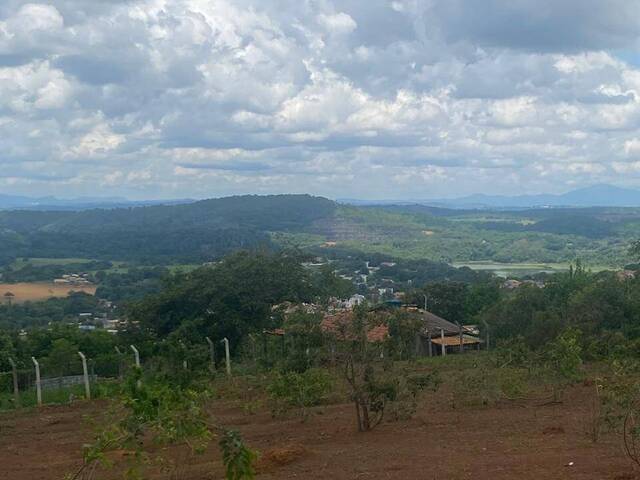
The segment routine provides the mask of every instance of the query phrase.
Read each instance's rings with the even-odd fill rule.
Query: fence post
[[[186,347],[183,341],[179,339],[179,343],[182,348],[182,352],[186,357]],[[183,370],[188,370],[188,364],[186,358],[183,358],[182,364]]]
[[[118,356],[118,376],[121,380],[124,376],[124,366],[123,362],[122,353],[118,346],[114,346],[116,352]]]
[[[483,319],[482,321],[485,327],[486,333],[486,349],[488,352],[490,348],[490,344],[489,342],[490,338],[489,333],[489,326],[487,322]]]
[[[227,337],[223,338],[222,343],[224,343],[225,350],[225,354],[226,372],[229,377],[231,374],[231,363],[230,359],[229,342],[227,338],[225,338]]]
[[[463,330],[462,325],[458,322],[456,322],[457,325],[459,329],[459,349],[460,353],[464,353],[464,347],[463,334]]]
[[[134,352],[135,360],[135,364],[137,368],[140,368],[140,358],[138,349],[133,345],[130,345],[131,350]]]
[[[210,364],[211,372],[214,373],[216,369],[215,364],[215,349],[213,341],[207,336],[205,338],[209,346],[210,360]]]
[[[38,362],[35,357],[31,357],[33,363],[35,367],[36,381],[36,383],[37,403],[39,407],[42,406],[42,393],[41,386],[40,367]]]
[[[17,367],[13,359],[9,356],[8,360],[11,366],[12,370],[13,383],[14,397],[16,407],[20,407],[20,398],[19,389],[18,376]]]
[[[441,348],[441,352],[442,356],[446,356],[446,352],[445,337],[444,331],[441,327],[440,331],[441,333],[441,343],[442,341]]]
[[[79,351],[78,353],[82,361],[85,390],[85,395],[87,400],[91,400],[91,395],[89,377],[86,357],[83,353]]]

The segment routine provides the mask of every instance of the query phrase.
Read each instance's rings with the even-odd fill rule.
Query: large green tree
[[[134,304],[129,313],[130,318],[139,322],[142,327],[161,337],[173,334],[200,343],[205,335],[218,339],[227,337],[235,347],[249,333],[276,326],[270,307],[283,301],[300,302],[311,302],[321,295],[327,295],[333,293],[318,287],[310,273],[302,267],[297,257],[283,253],[255,252],[240,252],[227,257],[215,266],[204,267],[187,274],[178,274],[168,278],[161,292]]]

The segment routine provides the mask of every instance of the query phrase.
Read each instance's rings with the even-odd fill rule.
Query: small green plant
[[[531,362],[532,352],[525,342],[523,336],[518,336],[500,342],[496,350],[496,359],[498,367],[503,368],[508,366],[517,367],[527,366]]]
[[[548,354],[550,365],[560,376],[568,381],[577,381],[580,377],[580,367],[582,364],[582,348],[579,342],[579,332],[573,329],[569,329],[560,335],[549,345]]]
[[[200,389],[195,385],[190,387],[178,386],[157,375],[143,376],[139,369],[134,369],[131,375],[126,379],[117,405],[113,410],[108,422],[98,431],[93,443],[84,446],[83,465],[75,474],[67,477],[73,480],[81,479],[88,480],[93,479],[98,466],[112,467],[113,463],[108,460],[107,453],[114,450],[125,450],[132,453],[128,456],[129,464],[124,474],[124,478],[129,479],[143,478],[143,468],[152,462],[145,446],[148,440],[153,444],[166,445],[187,444],[191,454],[203,454],[212,436],[208,415],[204,409],[204,402],[209,396],[207,389]],[[160,457],[157,461],[170,471],[177,471],[181,465],[169,465]]]
[[[595,391],[594,399],[591,408],[588,430],[589,435],[594,442],[598,441],[600,433],[604,431],[622,433],[625,419],[629,411],[633,409],[636,398],[640,397],[640,383],[638,379],[638,372],[640,365],[635,361],[624,360],[626,361],[613,360],[610,365],[608,373],[596,378],[594,383]]]
[[[495,402],[500,398],[500,393],[495,374],[500,369],[495,369],[491,373],[487,364],[481,363],[471,368],[462,370],[453,375],[453,379],[451,387],[451,404],[452,408],[456,408],[467,405],[481,405],[485,406]]]
[[[302,373],[292,372],[278,373],[267,388],[269,394],[275,405],[272,410],[275,415],[285,412],[290,408],[299,408],[303,419],[307,419],[309,406],[310,407],[320,404],[330,390],[332,386],[331,378],[325,370],[319,369],[309,369]]]
[[[419,395],[426,390],[436,392],[441,382],[440,378],[436,372],[418,375],[398,375],[396,382],[396,391],[394,397],[389,403],[387,407],[390,418],[396,421],[407,420],[413,417],[417,410]]]
[[[242,406],[243,412],[248,415],[254,415],[262,408],[263,404],[263,400],[258,398],[258,399],[249,400],[243,403]]]
[[[225,480],[252,480],[255,476],[254,464],[258,457],[257,452],[246,447],[239,433],[232,430],[224,430],[219,441],[219,445],[222,453],[223,460],[225,467]]]

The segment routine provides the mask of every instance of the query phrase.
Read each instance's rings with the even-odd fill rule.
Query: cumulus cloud
[[[0,158],[5,174],[0,184],[13,193],[71,195],[120,195],[144,197],[205,197],[239,193],[304,192],[332,196],[423,198],[485,191],[508,193],[564,190],[601,181],[640,187],[640,69],[628,60],[638,54],[640,0],[518,0],[428,0],[291,2],[282,0],[62,0],[52,3],[6,0],[0,4]]]

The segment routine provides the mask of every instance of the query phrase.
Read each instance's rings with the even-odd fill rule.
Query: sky
[[[36,196],[122,196],[130,198],[204,198],[251,193],[309,193],[333,198],[416,199],[459,196],[474,193],[500,194],[557,193],[602,182],[640,189],[640,0],[89,0],[60,0],[38,3],[6,0],[0,1],[0,193]]]

